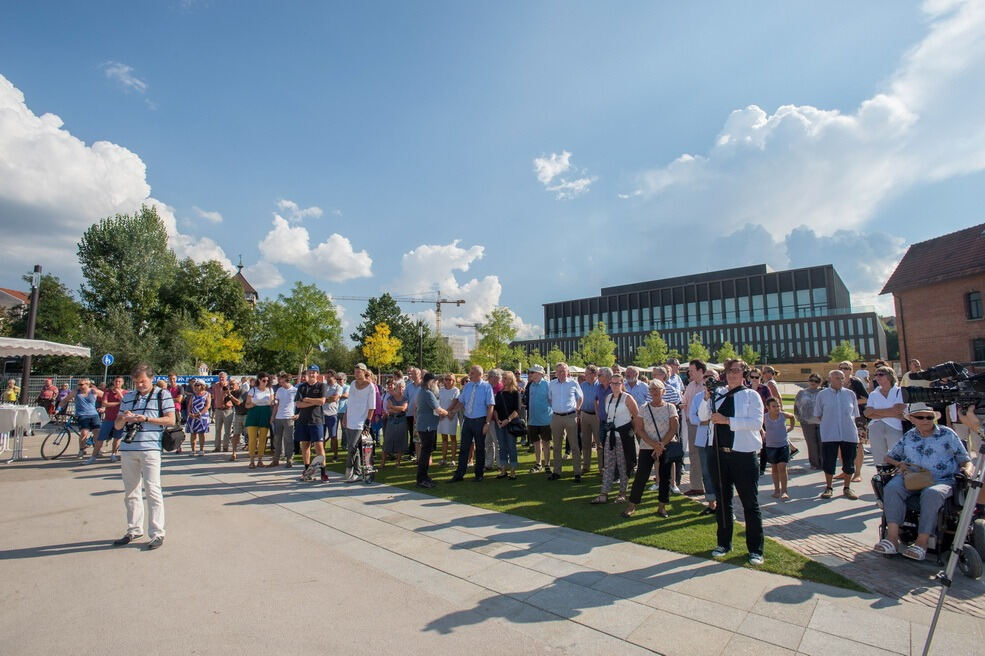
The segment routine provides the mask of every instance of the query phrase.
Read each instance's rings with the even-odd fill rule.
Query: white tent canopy
[[[0,357],[43,356],[66,356],[91,357],[91,350],[87,347],[70,345],[47,341],[4,337],[0,337]]]

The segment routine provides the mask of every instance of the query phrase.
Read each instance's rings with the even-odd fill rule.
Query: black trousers
[[[746,526],[746,542],[749,553],[763,554],[764,538],[761,513],[758,501],[758,483],[759,477],[757,452],[727,452],[712,446],[709,450],[708,462],[712,475],[719,482],[719,496],[716,517],[718,528],[717,535],[718,545],[731,550],[734,524],[732,508],[734,492],[738,493],[745,514]]]
[[[406,455],[414,455],[416,450],[414,440],[414,435],[415,417],[407,415],[406,420],[408,436],[408,446],[406,451]]]
[[[837,441],[839,442],[822,442],[821,446],[822,450],[822,466],[824,473],[834,476],[836,469],[837,459],[840,451],[842,463],[842,471],[846,474],[851,475],[855,473],[855,461],[857,452],[858,444],[851,442]]]
[[[436,431],[419,431],[420,439],[420,456],[417,463],[417,469],[416,482],[420,483],[431,480],[428,473],[430,457],[435,448],[437,435]]]
[[[655,463],[652,450],[642,448],[639,452],[638,465],[629,497],[630,502],[638,505],[642,500],[642,495],[646,488]],[[658,464],[659,480],[658,502],[668,504],[670,491],[670,472],[673,461],[669,461],[661,457]]]
[[[475,444],[475,454],[474,469],[476,479],[482,480],[485,466],[485,437],[482,431],[486,420],[484,416],[478,418],[464,419],[461,429],[460,436],[458,465],[453,478],[458,479],[463,479],[467,471],[468,461],[470,450],[473,443]]]
[[[637,465],[637,460],[636,439],[635,434],[630,424],[627,424],[629,430],[620,431],[620,435],[624,452],[627,470],[627,474],[631,474]]]

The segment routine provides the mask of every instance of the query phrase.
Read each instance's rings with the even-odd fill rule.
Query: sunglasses
[[[875,373],[874,376],[877,377],[883,377],[887,375],[884,373]]]
[[[760,378],[760,376],[750,376],[748,377],[752,380],[759,380]]]
[[[852,368],[850,367],[840,367],[838,368],[842,371],[852,371]]]
[[[623,381],[619,381],[613,380],[614,381],[610,381],[610,385],[622,385],[623,383]]]
[[[928,421],[932,421],[936,418],[932,415],[910,415],[911,418],[915,420]]]

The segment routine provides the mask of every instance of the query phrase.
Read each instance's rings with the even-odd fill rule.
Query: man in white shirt
[[[582,466],[580,443],[577,432],[577,421],[584,398],[582,390],[576,380],[570,378],[568,365],[564,362],[556,364],[556,378],[549,383],[548,394],[552,410],[551,429],[553,448],[553,468],[548,480],[558,480],[561,476],[565,440],[570,446],[574,471],[574,483],[580,483]]]
[[[348,454],[346,466],[345,482],[356,482],[355,469],[359,463],[361,443],[361,434],[364,426],[371,420],[376,408],[376,388],[368,379],[368,367],[363,363],[358,363],[354,369],[354,382],[349,387],[349,394],[343,431],[345,442],[348,446]]]
[[[291,467],[294,454],[294,423],[297,418],[295,406],[295,397],[298,390],[291,384],[289,375],[284,371],[279,371],[278,376],[278,383],[275,393],[272,411],[273,427],[272,439],[274,452],[273,458],[266,467],[275,467],[279,464],[281,455],[283,453],[286,467]]]

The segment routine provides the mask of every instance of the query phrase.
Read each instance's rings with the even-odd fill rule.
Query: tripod
[[[936,578],[941,584],[940,594],[929,630],[922,654],[928,656],[935,631],[947,593],[952,583],[952,578],[959,559],[961,549],[965,544],[979,490],[981,489],[985,478],[985,431],[981,427],[977,430],[982,439],[979,448],[975,474],[969,481],[969,489],[966,496],[958,524],[950,550],[950,554],[945,569],[937,574]]]

